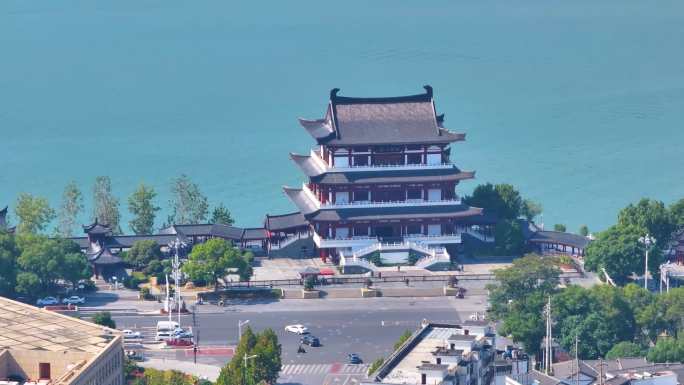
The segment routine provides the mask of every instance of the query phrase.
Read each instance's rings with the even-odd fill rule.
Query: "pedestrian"
[[[407,278],[406,277],[405,282],[405,283],[408,288],[409,284],[409,279]]]

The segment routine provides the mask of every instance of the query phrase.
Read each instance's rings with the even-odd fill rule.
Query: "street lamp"
[[[239,319],[238,324],[238,334],[239,332],[238,339],[238,345],[242,335],[242,327],[250,322],[250,320],[240,321]]]
[[[247,384],[246,383],[246,374],[247,362],[250,358],[251,359],[258,357],[258,355],[256,355],[248,356],[246,352],[244,356],[243,376],[243,385]]]
[[[644,236],[639,238],[639,242],[645,245],[646,248],[645,253],[645,267],[644,284],[644,288],[648,290],[648,262],[649,250],[652,244],[655,244],[656,240],[651,236],[648,233]]]

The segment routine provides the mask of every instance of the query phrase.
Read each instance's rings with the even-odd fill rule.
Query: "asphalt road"
[[[256,330],[271,328],[276,331],[282,344],[284,365],[345,363],[347,354],[353,352],[359,354],[366,363],[388,355],[399,336],[406,330],[415,330],[424,318],[434,322],[444,322],[457,323],[476,310],[484,311],[484,297],[472,297],[464,300],[444,297],[424,298],[390,298],[307,300],[286,300],[269,303],[239,305],[224,309],[213,307],[201,309],[196,315],[195,334],[199,332],[200,346],[234,346],[238,340],[238,320],[250,320],[249,325]],[[305,347],[307,353],[296,354],[300,336],[284,331],[284,325],[298,323],[306,325],[313,335],[320,338],[322,346],[317,348]],[[118,328],[132,328],[152,333],[157,321],[166,319],[160,316],[114,316]],[[201,362],[219,364],[228,361],[229,357],[218,354],[201,357]],[[185,326],[192,325],[192,316],[182,316],[181,323]],[[182,359],[179,354],[166,353]]]

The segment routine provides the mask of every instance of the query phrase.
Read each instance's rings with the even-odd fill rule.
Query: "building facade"
[[[124,385],[124,361],[123,338],[118,331],[50,311],[0,297],[0,361],[0,381],[28,382],[50,385]]]
[[[424,258],[449,262],[449,256],[443,246],[461,243],[461,233],[471,232],[475,224],[483,233],[490,231],[480,209],[465,205],[455,191],[460,181],[474,178],[474,172],[460,170],[451,160],[451,144],[465,140],[465,135],[447,130],[443,125],[444,116],[436,114],[432,88],[426,85],[424,94],[383,98],[358,98],[338,96],[338,89],[332,89],[324,118],[314,120],[300,119],[300,123],[315,140],[317,146],[307,155],[291,154],[291,158],[307,177],[306,183],[296,188],[284,187],[285,192],[309,223],[319,255],[323,258],[351,260],[378,252],[386,263],[407,263],[413,254],[416,260]]]

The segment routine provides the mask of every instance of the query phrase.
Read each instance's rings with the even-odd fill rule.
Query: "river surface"
[[[583,223],[597,231],[612,224],[620,207],[647,195],[669,203],[684,196],[684,1],[588,0],[439,1],[351,0],[342,2],[298,1],[64,0],[3,0],[0,4],[0,206],[12,205],[21,191],[45,196],[57,207],[64,184],[76,179],[86,194],[85,223],[91,214],[91,184],[97,175],[110,175],[127,222],[126,198],[141,181],[155,186],[162,211],[157,226],[166,217],[170,178],[189,173],[213,203],[224,202],[242,226],[260,225],[264,214],[294,211],[280,186],[300,184],[304,177],[289,159],[288,152],[307,152],[314,142],[297,123],[297,117],[321,118],[331,87],[341,87],[340,96],[388,96],[420,93],[425,83],[434,86],[438,111],[446,114],[446,127],[467,133],[467,141],[454,144],[451,158],[465,170],[477,170],[477,179],[460,184],[458,193],[466,194],[483,181],[514,183],[525,196],[543,203],[546,227],[562,222],[573,232]]]

